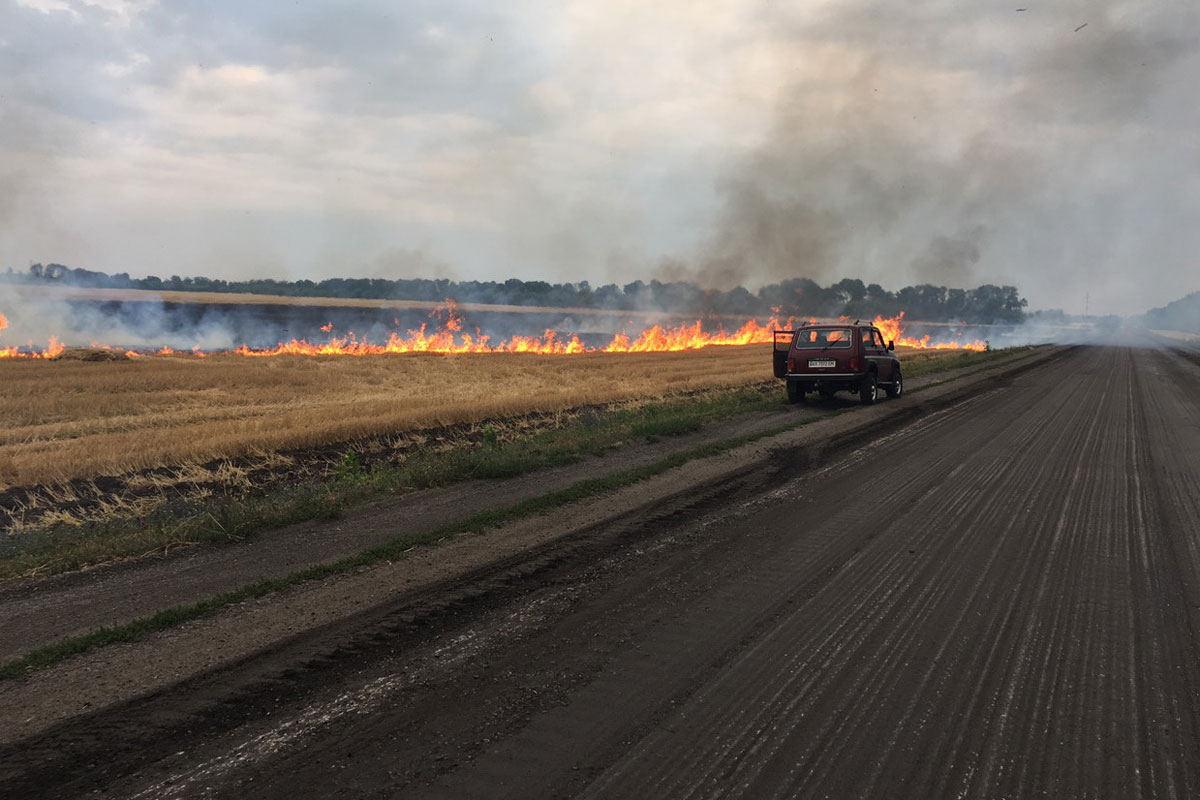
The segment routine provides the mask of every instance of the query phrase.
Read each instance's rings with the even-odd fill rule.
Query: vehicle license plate
[[[836,361],[832,360],[810,360],[807,365],[811,368],[828,368],[836,366]]]

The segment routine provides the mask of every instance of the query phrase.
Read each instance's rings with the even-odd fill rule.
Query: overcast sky
[[[791,2],[588,0],[274,2],[270,0],[0,0],[0,268],[52,261],[111,272],[278,278],[354,276],[617,281],[685,277],[724,287],[807,275],[823,282],[856,276],[894,288],[910,282],[1017,284],[1033,306],[1081,312],[1089,292],[1092,312],[1137,312],[1200,289],[1200,3],[1193,1],[798,0]]]

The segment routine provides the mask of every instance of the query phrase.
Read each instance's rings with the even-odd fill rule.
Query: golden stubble
[[[401,354],[359,357],[344,356],[248,358],[232,355],[145,358],[114,362],[0,361],[0,487],[32,484],[325,445],[361,438],[623,401],[653,399],[698,390],[758,383],[771,377],[770,344],[667,353],[627,354],[590,353],[570,356],[515,354]]]

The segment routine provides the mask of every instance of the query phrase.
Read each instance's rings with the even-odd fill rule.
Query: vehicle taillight
[[[851,357],[849,367],[851,372],[856,372],[859,368],[859,361],[857,357]]]
[[[788,359],[788,371],[793,372],[797,372],[797,363],[795,359]]]

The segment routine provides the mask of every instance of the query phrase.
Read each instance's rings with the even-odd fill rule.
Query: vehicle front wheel
[[[878,391],[878,387],[876,377],[874,373],[868,373],[863,382],[860,388],[859,394],[862,405],[870,405],[876,402]]]
[[[895,371],[894,379],[893,383],[886,388],[886,392],[889,398],[897,398],[901,396],[903,392],[903,380],[901,372],[898,367]]]
[[[788,380],[786,384],[787,396],[789,403],[795,404],[805,402],[806,396],[804,385],[797,381]]]

